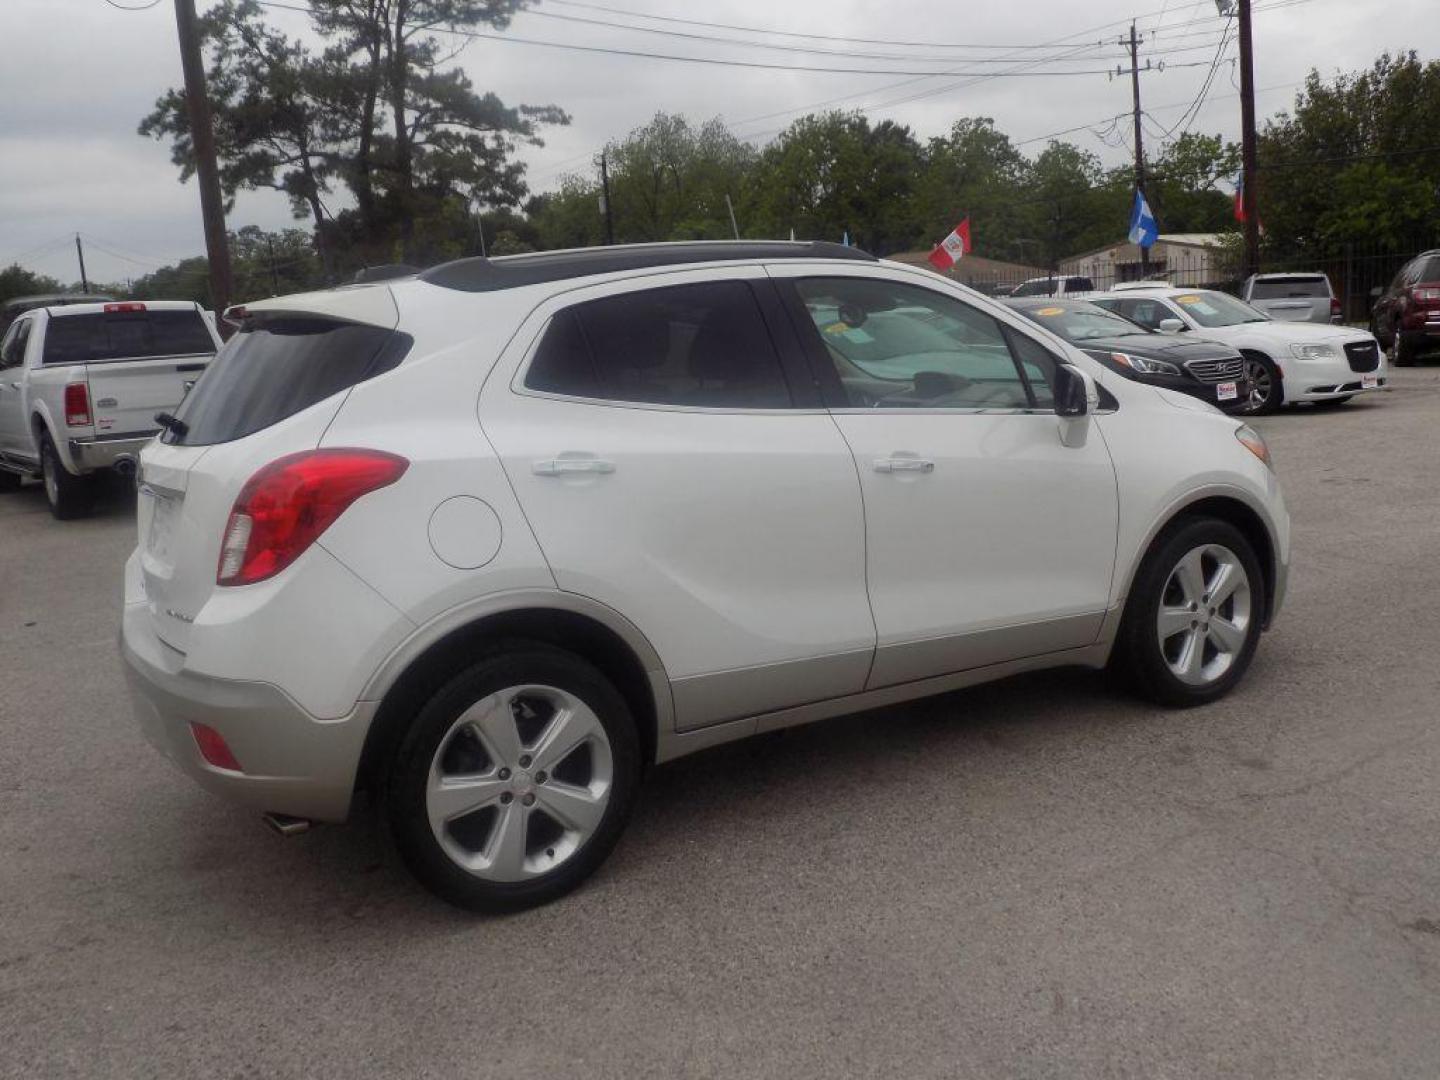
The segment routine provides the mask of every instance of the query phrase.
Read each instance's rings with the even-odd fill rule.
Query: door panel
[[[680,730],[861,690],[874,652],[874,627],[864,586],[864,522],[855,470],[848,447],[824,411],[774,408],[775,382],[761,369],[777,361],[766,343],[710,310],[687,325],[684,304],[630,305],[635,317],[624,321],[623,370],[598,370],[584,343],[604,338],[612,309],[601,309],[578,336],[570,322],[580,303],[633,298],[639,291],[623,285],[589,289],[541,309],[515,339],[518,351],[547,359],[507,354],[481,392],[481,425],[498,453],[559,587],[603,602],[633,621],[656,648],[675,687],[677,726]],[[646,404],[559,396],[567,378],[597,394],[645,393]],[[727,393],[765,402],[763,407],[727,411]],[[691,398],[709,403],[701,408],[666,403]],[[756,350],[730,363],[725,350]],[[663,311],[669,329],[648,326]],[[705,280],[695,273],[666,279]]]
[[[1106,610],[1114,564],[1117,511],[1114,471],[1102,437],[1093,429],[1083,447],[1069,448],[1059,442],[1056,416],[1040,413],[837,414],[836,419],[855,455],[865,501],[869,555],[867,572],[878,637],[872,687],[1093,643]],[[930,471],[879,471],[874,463],[907,453],[934,464]]]
[[[1019,316],[965,296],[920,286],[908,275],[816,275],[813,269],[772,267],[820,383],[836,408],[831,412],[854,456],[865,504],[868,588],[877,631],[877,652],[867,689],[1094,643],[1107,607],[1115,558],[1117,499],[1113,464],[1094,418],[1081,446],[1062,446],[1050,380],[1060,360],[1021,327]],[[876,381],[890,384],[887,392],[876,393]]]

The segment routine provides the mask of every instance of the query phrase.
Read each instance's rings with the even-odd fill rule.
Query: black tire
[[[49,434],[45,431],[40,438],[41,474],[48,505],[53,516],[59,520],[70,520],[86,516],[92,508],[94,496],[93,483],[89,477],[76,476],[68,471],[61,460]]]
[[[1234,526],[1214,518],[1189,518],[1175,523],[1153,543],[1134,579],[1111,660],[1111,668],[1127,680],[1139,695],[1158,704],[1174,707],[1188,707],[1209,703],[1227,694],[1244,675],[1253,658],[1265,612],[1265,583],[1258,560],[1248,540]],[[1171,578],[1183,555],[1211,545],[1230,550],[1243,568],[1249,590],[1249,608],[1243,642],[1222,674],[1200,686],[1184,682],[1173,672],[1158,636],[1160,606],[1173,586]],[[1203,609],[1196,615],[1205,618]]]
[[[1406,345],[1403,335],[1397,331],[1394,338],[1393,353],[1393,362],[1396,367],[1410,367],[1416,364],[1416,354],[1414,349]]]
[[[1249,415],[1266,415],[1275,413],[1284,402],[1284,391],[1282,377],[1278,368],[1270,358],[1258,353],[1245,353],[1244,357],[1246,364],[1246,373],[1252,383],[1251,398],[1245,413]]]
[[[1352,399],[1353,395],[1348,395],[1343,397],[1321,400],[1312,402],[1313,407],[1317,409],[1324,410],[1334,409],[1344,405]]]
[[[595,667],[575,655],[542,643],[519,640],[496,643],[421,705],[393,760],[385,790],[385,811],[397,849],[410,871],[432,892],[457,907],[476,912],[504,913],[549,903],[576,888],[597,869],[613,849],[630,816],[641,775],[641,757],[635,722],[623,697]],[[489,880],[465,869],[448,853],[432,829],[426,804],[432,766],[444,743],[453,742],[452,726],[473,704],[510,687],[537,686],[554,687],[581,700],[599,720],[609,746],[611,777],[608,799],[598,824],[588,837],[553,869],[519,881]],[[526,816],[523,836],[530,841],[533,818]]]

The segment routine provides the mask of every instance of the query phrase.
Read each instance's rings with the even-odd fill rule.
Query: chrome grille
[[[1203,382],[1214,383],[1240,379],[1245,365],[1243,359],[1238,357],[1214,360],[1193,360],[1184,364],[1185,369],[1196,378]]]
[[[1355,372],[1366,372],[1375,371],[1379,366],[1379,350],[1375,341],[1347,343],[1344,348],[1351,370]]]

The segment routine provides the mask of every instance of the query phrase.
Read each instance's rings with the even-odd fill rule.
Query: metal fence
[[[1343,321],[1368,324],[1373,304],[1373,290],[1386,288],[1406,263],[1424,251],[1440,248],[1440,238],[1417,240],[1397,247],[1350,244],[1312,251],[1291,251],[1262,247],[1261,271],[1265,273],[1296,272],[1322,272],[1328,276],[1335,295],[1341,300]],[[1243,254],[1238,244],[1214,248],[1172,247],[1152,259],[1149,277],[1185,287],[1216,289],[1238,294],[1243,284]],[[1138,260],[1097,261],[1093,258],[1067,259],[1037,287],[1040,295],[1092,290],[1103,291],[1144,277]],[[967,269],[963,259],[947,276],[991,295],[1009,295],[1017,286],[1037,280],[1018,272]],[[1060,283],[1073,278],[1082,279],[1066,287]]]

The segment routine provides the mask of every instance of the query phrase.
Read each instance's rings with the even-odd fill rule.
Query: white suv
[[[602,861],[622,831],[645,766],[753,734],[1045,667],[1117,663],[1149,697],[1174,706],[1211,701],[1236,685],[1285,593],[1289,519],[1261,437],[1200,401],[1121,378],[1013,311],[941,278],[833,245],[774,242],[639,246],[460,261],[401,280],[257,302],[159,440],[142,452],[138,549],[127,564],[122,646],[144,730],[156,746],[205,787],[253,806],[284,830],[344,819],[359,788],[381,794],[400,853],[426,885],[461,906],[497,911],[546,901],[575,886]]]

